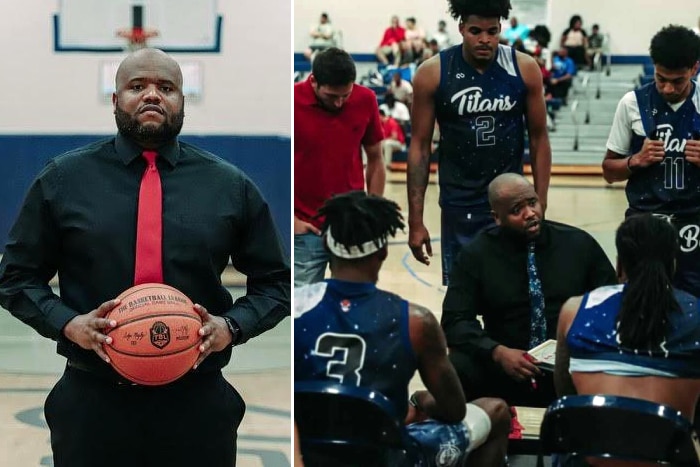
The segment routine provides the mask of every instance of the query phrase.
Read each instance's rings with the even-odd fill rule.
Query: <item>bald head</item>
[[[532,184],[524,176],[514,173],[505,173],[497,177],[489,184],[488,195],[495,222],[504,229],[530,239],[537,237],[540,232],[540,223],[543,213],[538,197]]]
[[[134,52],[125,58],[119,65],[116,75],[116,89],[119,90],[136,74],[145,73],[150,73],[165,76],[175,84],[180,90],[182,87],[182,73],[179,64],[171,57],[160,49],[150,48],[144,48]]]
[[[492,180],[488,187],[488,198],[491,208],[495,210],[495,207],[504,197],[509,195],[515,189],[527,188],[528,187],[533,188],[531,183],[522,175],[515,173],[505,173],[498,176]]]
[[[184,116],[184,98],[182,90],[182,72],[177,62],[161,50],[144,47],[125,58],[119,66],[116,76],[116,91],[112,97],[115,118],[120,134],[132,140],[144,148],[155,149],[173,140],[179,133],[182,127]]]

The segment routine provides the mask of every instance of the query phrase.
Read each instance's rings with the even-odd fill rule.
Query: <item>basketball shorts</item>
[[[460,466],[471,451],[482,445],[488,437],[491,427],[491,422],[489,417],[483,409],[473,404],[467,404],[467,414],[463,422],[453,424],[449,424],[430,419],[408,425],[407,429],[409,436],[418,444],[418,451],[417,458],[414,463],[414,467],[447,467]]]
[[[469,208],[450,208],[441,208],[441,252],[443,281],[443,285],[447,286],[452,265],[462,246],[468,243],[479,231],[485,227],[493,224],[494,220],[488,208],[481,208],[470,211]]]

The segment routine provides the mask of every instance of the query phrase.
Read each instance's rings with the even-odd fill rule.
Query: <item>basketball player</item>
[[[503,465],[510,419],[506,404],[499,399],[483,398],[466,405],[457,374],[448,359],[444,336],[436,319],[429,310],[407,302],[394,294],[377,289],[378,272],[387,256],[387,242],[404,224],[397,204],[384,198],[357,191],[333,197],[318,212],[325,217],[323,228],[325,242],[330,254],[331,279],[295,289],[295,380],[320,380],[375,389],[391,400],[401,418],[406,419],[408,432],[422,448],[414,465],[435,466],[435,459],[450,456],[451,462],[439,465],[460,465],[469,452],[469,465],[482,467]],[[412,394],[409,405],[408,386],[417,369],[427,389]],[[333,349],[331,356],[325,349]]]
[[[510,0],[448,0],[452,18],[458,20],[463,42],[440,52],[420,66],[414,79],[414,98],[412,112],[412,138],[408,158],[409,245],[416,260],[429,265],[432,252],[429,233],[424,223],[424,197],[428,181],[431,140],[436,118],[440,129],[439,158],[439,177],[441,216],[441,240],[443,284],[447,284],[450,268],[461,246],[467,243],[479,229],[493,223],[487,197],[487,185],[499,174],[509,172],[522,173],[526,125],[529,136],[529,150],[536,191],[542,204],[546,209],[551,163],[551,153],[546,127],[546,112],[540,68],[532,57],[499,43],[502,18],[507,18],[511,7]]]
[[[671,25],[660,30],[651,40],[650,55],[655,67],[655,81],[628,93],[619,102],[607,144],[607,150],[603,163],[603,174],[607,182],[628,180],[625,189],[629,206],[625,216],[648,212],[668,217],[679,232],[681,253],[678,258],[677,271],[673,282],[674,286],[700,297],[700,165],[700,91],[692,79],[697,73],[700,54],[700,37],[685,27]]]
[[[647,213],[626,218],[616,233],[617,269],[622,284],[602,287],[580,296],[569,299],[563,306],[559,317],[555,379],[558,394],[606,394],[633,397],[671,406],[692,422],[700,391],[700,319],[697,298],[672,286],[671,281],[679,248],[677,233],[671,224],[660,218]]]
[[[238,392],[223,378],[221,370],[231,359],[232,346],[241,344],[272,327],[289,314],[290,268],[280,237],[262,194],[244,173],[211,154],[176,139],[185,118],[181,71],[177,62],[160,50],[144,48],[126,57],[117,70],[113,104],[118,135],[66,153],[51,160],[34,181],[12,229],[0,265],[0,304],[43,336],[57,341],[57,352],[68,359],[65,372],[49,394],[44,409],[50,432],[55,467],[142,467],[160,465],[175,467],[230,467],[235,464],[237,430],[246,407]],[[109,365],[102,346],[111,344],[105,332],[116,323],[103,317],[119,303],[112,299],[134,284],[141,263],[136,261],[135,248],[141,233],[152,235],[162,230],[161,245],[147,264],[158,264],[160,280],[190,296],[203,320],[201,353],[196,369],[169,385],[152,387],[135,386],[122,379]],[[143,233],[139,205],[152,197],[139,195],[145,171],[155,171],[160,179],[162,208],[157,215],[161,226]],[[229,260],[247,277],[247,294],[235,302],[219,280]],[[60,284],[60,296],[54,293],[48,282],[57,272]],[[155,152],[155,163],[146,161]]]

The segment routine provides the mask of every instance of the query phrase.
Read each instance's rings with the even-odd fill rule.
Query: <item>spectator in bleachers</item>
[[[584,29],[582,29],[582,18],[578,15],[573,15],[570,20],[569,27],[562,34],[560,42],[561,47],[565,47],[568,51],[568,55],[574,62],[578,66],[590,65],[588,56],[586,53],[588,46],[587,35]]]
[[[398,101],[404,103],[410,109],[413,96],[413,88],[411,83],[407,80],[403,79],[401,72],[396,72],[392,75],[392,79],[389,85],[389,92],[391,92]]]
[[[309,47],[304,51],[304,55],[309,61],[313,61],[313,58],[317,52],[332,47],[336,47],[336,32],[330,21],[327,13],[322,13],[318,24],[312,27],[310,33],[311,41]]]
[[[594,24],[591,30],[591,34],[588,38],[588,43],[587,54],[589,58],[590,68],[592,71],[594,68],[595,58],[597,54],[602,54],[603,51],[604,35],[600,33],[598,24]]]
[[[389,167],[392,161],[394,152],[405,151],[406,147],[405,142],[405,136],[402,127],[395,119],[388,115],[385,110],[380,109],[380,118],[382,123],[382,127],[384,135],[384,139],[382,142],[382,152],[385,166]]]
[[[508,45],[513,45],[519,38],[522,42],[527,38],[530,32],[530,28],[526,25],[519,23],[516,17],[512,17],[509,22],[510,26],[501,33],[501,37],[507,40]]]
[[[556,398],[551,373],[543,373],[526,356],[527,351],[546,340],[555,338],[558,315],[564,301],[571,296],[579,295],[600,286],[618,283],[614,269],[601,247],[591,235],[577,228],[543,219],[543,210],[532,184],[522,175],[507,172],[495,178],[488,187],[489,199],[496,225],[481,230],[472,241],[462,248],[454,263],[443,305],[442,324],[450,351],[450,359],[458,373],[468,400],[486,395],[505,399],[509,404],[545,407]],[[479,314],[483,319],[483,327],[478,318]]]
[[[440,53],[439,45],[436,39],[432,39],[428,41],[426,47],[424,48],[423,55],[421,63],[436,55]]]
[[[384,103],[378,109],[386,111],[386,114],[394,118],[403,127],[410,124],[410,112],[407,106],[403,103],[397,100],[395,95],[388,91],[384,98]]]
[[[426,38],[425,30],[417,26],[415,17],[410,17],[406,19],[405,37],[406,41],[405,53],[408,57],[404,61],[408,63],[418,61],[422,58],[424,46],[424,42]]]
[[[676,229],[668,221],[650,214],[628,217],[618,228],[615,240],[617,251],[617,272],[622,284],[602,287],[570,299],[563,305],[558,322],[555,380],[558,395],[577,394],[606,394],[638,398],[670,406],[692,422],[700,393],[700,318],[698,298],[671,285],[680,248]]]
[[[692,81],[699,69],[700,37],[684,26],[668,25],[652,37],[649,51],[654,67],[654,81],[624,95],[618,105],[606,146],[607,150],[603,163],[603,174],[607,182],[627,180],[625,189],[629,206],[625,216],[648,212],[666,216],[679,229],[682,248],[674,280],[674,286],[700,297],[700,251],[696,235],[700,219],[700,112],[697,104],[700,99],[700,90]]]
[[[437,31],[432,34],[431,39],[431,43],[433,39],[435,42],[439,51],[447,48],[451,45],[451,39],[446,29],[446,23],[443,19],[438,22],[438,27]]]
[[[513,49],[514,49],[519,52],[526,53],[530,54],[529,53],[526,49],[524,43],[522,39],[519,38],[515,40],[515,41],[512,45]]]
[[[568,48],[562,47],[554,56],[552,60],[552,65],[551,74],[549,82],[548,92],[552,94],[553,97],[561,99],[563,104],[566,105],[568,93],[576,73],[576,66],[573,61],[568,55]]]
[[[551,69],[551,55],[549,47],[551,40],[551,34],[546,25],[537,25],[530,33],[525,43],[526,45],[526,49],[531,52],[533,56],[538,57],[543,61],[547,69]]]
[[[405,36],[405,29],[400,26],[398,16],[391,16],[391,25],[385,30],[381,41],[376,51],[376,55],[381,64],[385,65],[389,64],[389,57],[391,57],[394,65],[398,67],[401,63],[402,57],[402,52],[404,48]]]
[[[307,79],[294,85],[294,285],[298,286],[323,280],[328,260],[328,255],[320,235],[321,220],[316,216],[323,202],[334,194],[366,188],[369,193],[382,194],[385,186],[385,168],[382,160],[381,143],[383,136],[376,95],[372,90],[355,83],[357,77],[355,64],[348,53],[337,48],[331,48],[318,53],[312,65],[312,72]],[[362,149],[366,155],[366,167],[363,168]]]
[[[510,419],[507,407],[501,399],[485,398],[466,403],[455,371],[448,359],[444,336],[432,311],[376,287],[381,267],[388,254],[388,242],[404,225],[399,206],[393,201],[356,191],[336,196],[327,201],[319,212],[324,218],[323,230],[326,247],[330,253],[331,279],[295,289],[294,306],[294,381],[318,381],[373,389],[389,399],[399,420],[403,420],[414,447],[401,465],[503,467]],[[417,372],[426,390],[418,390],[409,397],[409,384]],[[349,465],[330,460],[325,465]],[[339,350],[327,353],[318,349],[333,349]],[[342,363],[337,357],[345,354]],[[386,465],[400,465],[389,461]]]

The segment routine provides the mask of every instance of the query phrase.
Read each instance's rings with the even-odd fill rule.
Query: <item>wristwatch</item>
[[[227,316],[223,316],[223,320],[224,319],[232,336],[231,347],[235,346],[238,342],[240,338],[241,331],[239,326],[234,320]]]

